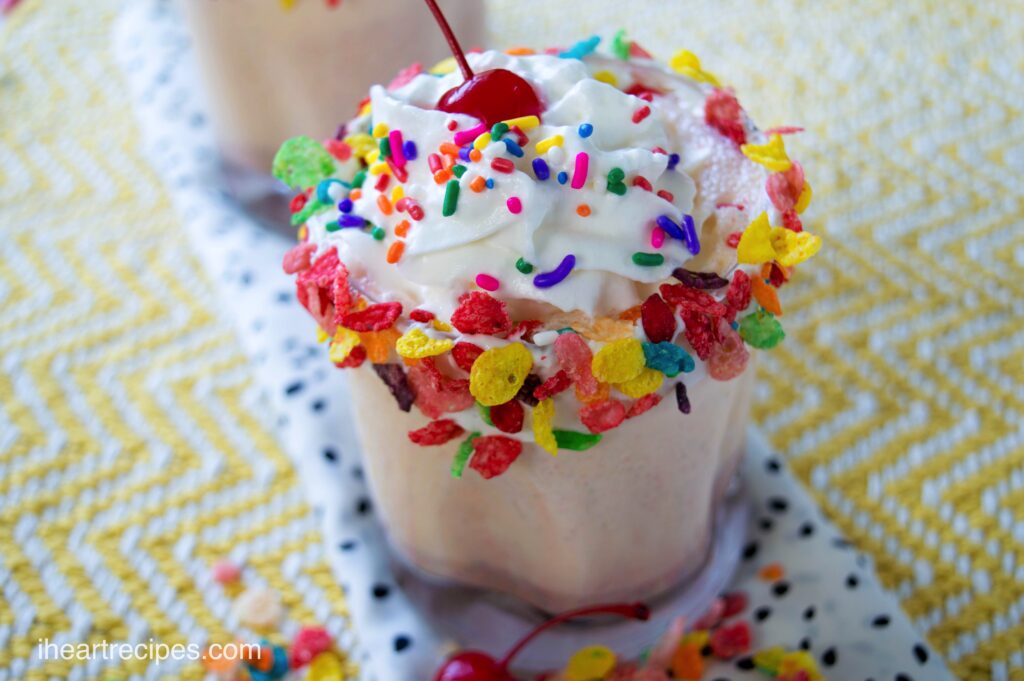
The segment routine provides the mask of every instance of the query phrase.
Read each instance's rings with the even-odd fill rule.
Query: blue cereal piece
[[[642,343],[646,367],[662,372],[669,377],[674,377],[681,372],[686,373],[693,371],[695,367],[695,362],[688,352],[681,347],[671,342],[663,342],[655,343],[646,342]]]

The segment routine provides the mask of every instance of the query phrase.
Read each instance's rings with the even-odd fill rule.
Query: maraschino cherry
[[[480,119],[488,128],[501,121],[524,116],[538,115],[544,110],[537,94],[529,82],[507,69],[493,69],[474,74],[467,61],[464,52],[435,0],[425,0],[444,35],[464,77],[463,83],[445,93],[438,102],[437,109],[449,113],[465,114]]]
[[[499,662],[484,652],[471,650],[458,653],[448,659],[435,675],[434,681],[516,681],[508,669],[512,660],[527,644],[544,631],[565,621],[581,617],[603,614],[611,614],[639,620],[647,620],[651,614],[649,608],[643,603],[592,606],[570,611],[557,615],[537,627],[517,642]]]

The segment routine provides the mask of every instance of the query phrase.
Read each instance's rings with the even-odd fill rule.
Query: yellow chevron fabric
[[[908,613],[961,679],[1024,678],[1024,426],[1024,182],[1024,6],[1019,3],[776,1],[550,3],[546,0],[493,0],[497,42],[503,45],[565,43],[618,26],[663,58],[682,46],[698,53],[707,69],[735,86],[751,114],[763,125],[799,124],[809,131],[788,144],[814,184],[816,198],[806,218],[828,243],[783,294],[788,340],[765,360],[756,417],[828,513],[856,543],[874,555],[884,582],[899,594]],[[248,546],[253,577],[281,591],[295,621],[316,622],[314,604],[329,602],[332,617],[346,618],[344,599],[319,554],[304,552],[298,576],[287,572],[285,556],[319,541],[290,465],[252,409],[258,398],[244,358],[212,303],[211,289],[184,242],[165,192],[138,150],[138,135],[108,44],[118,0],[27,1],[0,30],[0,572],[12,586],[0,591],[0,669],[31,679],[66,675],[73,664],[55,662],[19,675],[38,638],[91,622],[84,640],[125,638],[142,625],[147,636],[174,643],[201,626],[214,641],[232,639],[223,593],[201,582],[211,563],[235,546]],[[259,485],[240,450],[258,456],[273,473],[269,485]],[[86,678],[121,678],[141,667],[89,670]],[[194,542],[183,561],[175,549],[188,539]],[[11,634],[28,617],[28,635]]]

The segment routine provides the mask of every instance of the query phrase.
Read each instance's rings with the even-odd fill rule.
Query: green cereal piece
[[[315,140],[306,136],[298,136],[284,142],[275,156],[272,166],[272,174],[291,188],[303,189],[317,185],[322,180],[331,176],[336,168],[334,158]]]
[[[558,448],[575,451],[584,451],[596,445],[602,438],[601,434],[586,433],[574,431],[554,429],[553,431]]]
[[[760,349],[769,349],[773,348],[786,337],[781,325],[775,317],[762,309],[745,317],[740,321],[738,329],[740,335],[745,342],[753,347]]]

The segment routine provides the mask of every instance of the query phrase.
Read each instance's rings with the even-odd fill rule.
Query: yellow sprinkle
[[[563,675],[567,681],[593,681],[605,678],[614,669],[616,662],[616,657],[613,651],[604,646],[594,645],[582,648],[572,655],[563,671]]]
[[[380,159],[380,152],[379,148],[375,147],[370,150],[364,155],[364,161],[368,164],[372,164],[376,162]]]
[[[617,390],[627,396],[633,398],[639,398],[649,394],[659,389],[665,377],[663,373],[659,371],[645,367],[638,375],[627,381],[615,385]]]
[[[378,138],[382,138],[388,135],[389,130],[389,126],[382,122],[378,122],[374,127],[372,133],[373,137]]]
[[[805,180],[804,187],[798,200],[794,207],[797,213],[799,214],[803,213],[811,202],[813,193],[810,184]]]
[[[779,264],[785,267],[791,267],[803,262],[816,254],[821,247],[821,238],[805,231],[797,233],[783,227],[776,227],[771,230],[770,238],[772,247],[775,253],[775,258]]]
[[[532,428],[536,444],[553,455],[557,455],[557,442],[553,432],[554,410],[554,404],[551,397],[540,402],[532,411]]]
[[[453,330],[451,325],[436,318],[431,320],[431,326],[436,330],[442,332],[450,332]]]
[[[510,119],[503,121],[503,122],[510,127],[518,127],[522,130],[525,131],[539,126],[540,122],[538,117],[534,115],[529,115]]]
[[[396,204],[399,201],[405,196],[404,192],[404,188],[400,185],[396,185],[393,189],[391,193],[391,200],[392,204]]]
[[[491,143],[492,139],[490,132],[484,132],[476,138],[473,144],[473,147],[478,150],[482,150]]]
[[[372,174],[377,175],[390,174],[391,170],[386,162],[378,162],[370,165],[369,170]]]
[[[774,134],[769,137],[769,142],[763,145],[745,144],[741,146],[741,152],[754,162],[762,165],[774,172],[784,172],[790,169],[792,164],[786,153],[784,142],[781,135]]]
[[[304,224],[299,227],[297,234],[297,241],[303,242],[307,240],[308,232],[308,227]]]
[[[564,142],[564,136],[557,134],[550,137],[543,139],[536,143],[536,150],[538,154],[543,154],[553,147],[558,146],[562,146]]]
[[[433,339],[426,335],[421,328],[416,327],[411,329],[399,338],[396,343],[396,351],[402,357],[410,359],[421,359],[427,357],[439,355],[450,350],[455,345],[453,341],[446,339]]]
[[[436,75],[446,75],[453,72],[456,68],[457,64],[454,57],[447,57],[439,62],[429,69],[429,73]]]
[[[359,336],[355,331],[339,326],[330,345],[329,356],[329,360],[333,363],[339,363],[344,361],[359,343]]]
[[[610,85],[614,87],[618,87],[618,79],[613,72],[606,70],[602,70],[594,73],[593,78],[599,81]]]
[[[766,211],[762,212],[744,231],[737,246],[737,261],[741,264],[760,264],[772,261],[776,256],[771,237],[771,228]]]
[[[669,61],[670,67],[676,72],[691,78],[699,82],[706,82],[716,87],[720,86],[719,80],[712,74],[702,69],[699,58],[693,53],[685,49],[677,51]]]

